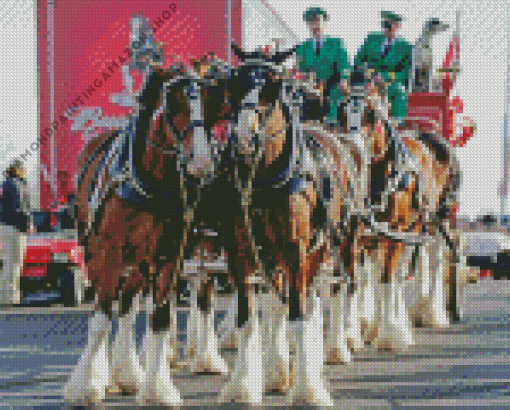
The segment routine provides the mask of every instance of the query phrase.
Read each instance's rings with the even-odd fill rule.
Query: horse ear
[[[232,50],[237,57],[242,60],[246,59],[246,54],[238,45],[233,42],[232,41],[231,46]]]
[[[288,50],[275,53],[275,55],[271,56],[269,60],[272,62],[276,64],[280,64],[284,62],[287,58],[294,54],[297,48],[296,46]]]

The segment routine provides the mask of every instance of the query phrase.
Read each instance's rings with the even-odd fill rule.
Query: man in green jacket
[[[412,54],[412,46],[405,40],[396,36],[401,25],[402,17],[392,12],[381,11],[383,32],[374,32],[368,35],[365,42],[355,58],[354,67],[362,67],[374,70],[388,86],[387,91],[391,106],[391,117],[393,117],[392,123],[397,126],[401,126],[406,113],[406,104],[407,98],[406,93],[408,88],[409,76]]]
[[[347,52],[341,39],[323,35],[324,27],[324,22],[328,20],[328,16],[325,10],[318,7],[309,8],[304,14],[304,21],[308,24],[312,37],[298,46],[296,52],[298,67],[301,72],[312,74],[317,82],[327,100],[329,100],[330,105],[329,112],[326,116],[326,122],[332,126],[337,123],[338,108],[340,104],[344,102],[344,96],[347,91],[347,81],[349,73],[349,65]]]

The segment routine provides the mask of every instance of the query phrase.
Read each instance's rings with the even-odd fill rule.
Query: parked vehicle
[[[510,277],[510,238],[507,234],[496,232],[471,232],[463,234],[465,241],[464,253],[467,259],[468,266],[478,267],[483,271],[488,272],[490,276],[497,280]]]
[[[21,276],[22,303],[26,304],[46,302],[59,302],[67,306],[75,306],[84,301],[85,290],[88,285],[86,275],[82,250],[72,232],[58,232],[53,234],[45,233],[32,236],[28,238],[23,270]]]

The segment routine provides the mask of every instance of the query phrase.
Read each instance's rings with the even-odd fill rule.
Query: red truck
[[[35,235],[28,238],[21,279],[22,304],[53,301],[62,303],[66,306],[75,306],[84,301],[84,294],[87,282],[83,251],[72,234],[67,236],[61,232],[47,233]]]

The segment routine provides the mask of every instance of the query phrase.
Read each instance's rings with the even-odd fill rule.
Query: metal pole
[[[507,211],[508,182],[509,176],[508,154],[509,146],[508,136],[509,118],[509,114],[508,112],[509,108],[510,66],[510,32],[507,30],[507,48],[506,52],[507,58],[507,74],[505,84],[504,107],[503,152],[502,158],[503,162],[503,173],[502,184],[500,194],[500,215],[506,215]]]
[[[227,19],[227,43],[226,48],[228,63],[229,66],[231,66],[232,55],[231,50],[232,35],[231,31],[232,27],[232,0],[226,0],[226,5],[227,11],[226,9]]]

